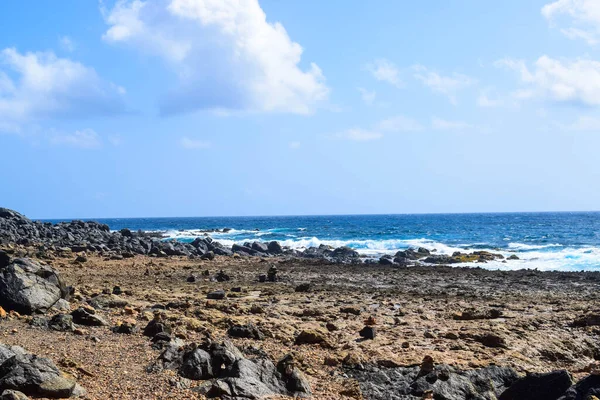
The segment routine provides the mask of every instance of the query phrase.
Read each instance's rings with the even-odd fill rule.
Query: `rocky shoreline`
[[[386,255],[377,260],[362,258],[358,252],[348,247],[334,247],[323,245],[308,248],[302,251],[281,246],[278,241],[264,242],[248,242],[227,247],[209,237],[209,233],[227,231],[228,228],[204,231],[205,235],[197,238],[189,243],[172,240],[165,240],[160,233],[128,230],[111,231],[107,225],[92,221],[82,221],[78,220],[54,224],[33,221],[15,211],[0,207],[0,244],[15,244],[38,247],[38,256],[43,259],[49,252],[69,253],[94,252],[111,259],[131,258],[136,255],[147,255],[153,257],[186,256],[192,259],[197,258],[211,259],[215,256],[279,257],[317,259],[324,262],[352,264],[369,263],[377,263],[385,265],[410,266],[422,264],[443,265],[461,263],[482,263],[495,260],[504,260],[504,255],[483,251],[475,251],[471,253],[458,252],[451,255],[443,255],[421,248],[398,251],[394,256]],[[519,259],[515,256],[508,257],[508,260]]]
[[[343,249],[307,249],[301,257],[272,244],[240,246],[220,255],[207,247],[222,248],[204,236],[191,245],[165,242],[186,253],[170,254],[151,251],[165,241],[139,233],[112,231],[92,221],[52,225],[33,222],[17,213],[4,209],[0,210],[0,399],[81,397],[87,399],[257,399],[261,398],[368,399],[500,399],[588,400],[600,396],[600,312],[600,272],[493,271],[443,265],[498,257],[488,252],[440,256],[421,249],[408,250],[371,264],[349,254]]]

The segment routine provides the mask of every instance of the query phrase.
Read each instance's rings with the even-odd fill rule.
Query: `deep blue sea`
[[[302,248],[324,244],[335,246],[349,246],[366,255],[375,256],[387,253],[392,254],[401,249],[420,246],[442,253],[470,250],[496,250],[506,255],[515,254],[522,260],[504,263],[498,262],[477,265],[495,269],[536,268],[542,270],[600,270],[600,212],[574,212],[568,213],[427,214],[397,215],[302,216],[262,217],[217,217],[96,219],[115,230],[127,227],[133,230],[162,231],[168,237],[187,242],[202,234],[202,230],[211,229],[232,228],[228,233],[210,233],[214,239],[228,245],[256,240],[263,241],[276,240],[287,246]]]

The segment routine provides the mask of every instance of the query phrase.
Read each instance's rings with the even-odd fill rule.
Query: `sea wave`
[[[232,229],[226,232],[209,232],[200,229],[163,231],[165,237],[183,241],[190,241],[199,236],[209,235],[226,246],[254,241],[264,241],[277,240],[283,246],[302,251],[307,248],[327,245],[335,248],[343,246],[351,247],[364,256],[375,258],[387,254],[393,255],[400,250],[422,247],[438,254],[450,255],[457,251],[461,252],[479,250],[485,250],[503,254],[506,258],[516,254],[520,260],[511,260],[507,262],[500,260],[484,263],[458,264],[468,266],[477,266],[490,269],[499,269],[503,270],[529,268],[529,269],[574,271],[583,270],[600,270],[600,247],[568,247],[558,243],[540,244],[513,242],[505,243],[500,250],[492,244],[484,242],[449,244],[427,238],[401,239],[328,239],[311,236],[296,236],[304,232],[301,228],[275,228],[258,231],[252,230]]]
[[[563,247],[563,245],[557,243],[553,244],[535,245],[515,242],[513,243],[509,243],[508,246],[510,249],[520,251],[525,251],[543,249],[548,248],[559,247]]]

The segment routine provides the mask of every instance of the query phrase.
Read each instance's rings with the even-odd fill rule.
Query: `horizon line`
[[[558,211],[493,211],[471,212],[422,212],[400,213],[375,213],[337,214],[290,214],[268,215],[225,215],[191,216],[155,216],[151,217],[147,216],[143,217],[75,217],[53,218],[36,218],[26,217],[32,220],[43,221],[63,221],[86,220],[88,221],[114,219],[165,219],[169,218],[178,219],[209,218],[270,218],[293,217],[342,217],[365,216],[397,216],[420,215],[483,215],[487,214],[491,215],[496,214],[545,214],[554,213],[558,214],[581,213],[598,213],[600,210],[560,210]]]

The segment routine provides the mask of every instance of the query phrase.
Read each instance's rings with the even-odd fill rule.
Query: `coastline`
[[[6,240],[6,230],[1,248],[11,264],[21,259],[50,266],[69,287],[68,304],[36,316],[7,311],[0,325],[1,344],[20,346],[55,363],[88,392],[82,398],[95,399],[115,398],[204,399],[229,378],[189,379],[180,367],[173,369],[162,360],[167,352],[195,351],[206,343],[228,343],[246,363],[260,362],[276,365],[291,356],[294,374],[309,392],[272,392],[270,398],[308,397],[316,399],[421,399],[450,390],[459,394],[439,398],[454,400],[465,398],[464,390],[474,390],[485,399],[493,399],[535,375],[556,383],[556,376],[568,378],[568,386],[554,390],[579,390],[576,383],[593,381],[600,370],[600,317],[596,305],[600,297],[600,272],[573,272],[524,270],[502,271],[446,264],[453,259],[414,249],[386,261],[366,262],[349,249],[313,249],[314,256],[288,254],[274,244],[262,251],[255,245],[237,247],[224,254],[156,254],[126,254],[139,237],[152,243],[158,239],[124,231],[112,232],[99,224],[75,221],[59,227],[47,226],[56,236],[35,235],[27,230],[39,227],[21,219],[16,241]],[[78,323],[53,328],[53,322],[81,312],[82,308],[104,323],[99,326]],[[143,335],[156,318],[169,328],[168,342],[151,340]],[[495,259],[497,255],[485,252],[455,255],[455,259]],[[495,385],[472,389],[472,385],[486,375]],[[176,250],[195,245],[164,242]],[[430,257],[439,257],[437,264],[420,262]],[[410,265],[400,265],[394,258],[408,259]],[[197,244],[212,244],[199,237]],[[38,236],[47,243],[33,241]],[[86,243],[74,243],[85,237]]]

